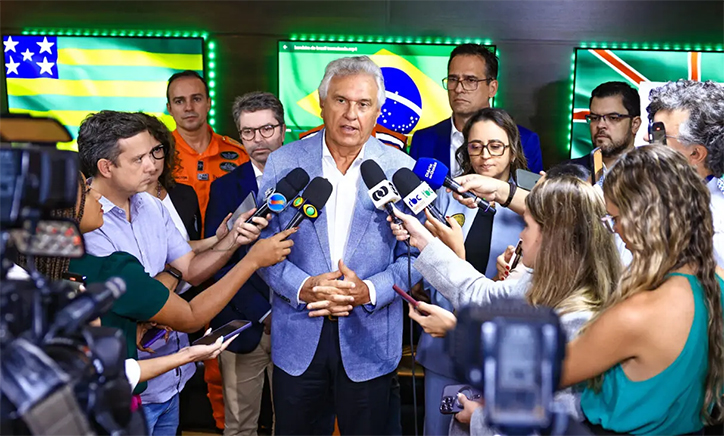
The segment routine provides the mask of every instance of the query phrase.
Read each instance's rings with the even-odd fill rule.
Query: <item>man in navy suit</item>
[[[458,176],[460,169],[454,157],[457,149],[462,145],[463,139],[462,131],[467,121],[478,111],[490,106],[490,99],[496,95],[498,88],[498,59],[487,47],[477,44],[463,44],[453,49],[448,64],[448,76],[442,81],[448,92],[449,101],[452,111],[452,117],[444,120],[437,124],[418,131],[413,136],[409,155],[415,159],[422,157],[434,158],[448,165],[453,176]],[[518,125],[524,153],[528,163],[528,168],[535,173],[543,170],[542,154],[538,135],[522,126]]]
[[[371,135],[385,99],[384,80],[380,68],[366,56],[336,59],[328,65],[319,88],[320,104],[325,127],[321,133],[284,146],[269,156],[261,185],[261,191],[274,185],[296,167],[304,168],[311,178],[325,177],[334,188],[328,201],[315,221],[304,221],[291,237],[298,249],[276,268],[266,268],[259,272],[273,290],[272,351],[274,366],[273,398],[276,416],[276,434],[331,434],[333,427],[321,428],[330,408],[337,417],[341,434],[386,435],[389,430],[393,376],[401,358],[402,340],[402,301],[392,289],[394,284],[407,289],[408,257],[406,245],[397,242],[389,227],[386,214],[373,206],[361,177],[360,163],[371,158],[379,165],[389,180],[400,167],[411,168],[414,163],[404,152],[383,144]],[[272,223],[267,235],[276,233],[297,211],[287,207]],[[411,283],[419,282],[420,276],[413,268]]]
[[[263,389],[265,372],[272,378],[271,347],[271,311],[269,286],[255,273],[216,318],[212,321],[211,326],[217,328],[232,320],[243,319],[252,321],[253,326],[241,333],[219,357],[220,368],[223,387],[224,413],[224,435],[256,436]],[[282,146],[285,131],[283,104],[272,93],[252,92],[236,98],[232,111],[242,143],[251,159],[212,183],[205,224],[207,234],[212,234],[228,213],[233,213],[251,191],[258,195],[258,188],[269,154]],[[243,257],[245,250],[238,250],[227,265],[214,276],[218,280]]]

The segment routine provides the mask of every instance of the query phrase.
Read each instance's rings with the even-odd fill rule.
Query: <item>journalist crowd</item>
[[[455,413],[442,413],[441,402],[447,387],[465,385],[448,341],[465,307],[489,307],[511,299],[556,313],[566,343],[553,403],[590,434],[678,435],[705,434],[722,422],[724,395],[724,85],[681,79],[653,89],[643,107],[638,90],[625,81],[602,82],[592,91],[586,120],[594,153],[544,169],[539,135],[515,122],[515,114],[489,104],[498,91],[498,58],[483,45],[463,44],[452,50],[443,84],[449,98],[451,116],[406,138],[376,123],[387,96],[381,70],[368,56],[343,57],[329,63],[317,87],[323,125],[286,144],[285,111],[278,97],[265,91],[241,94],[223,116],[233,118],[237,132],[215,132],[208,120],[211,103],[207,81],[194,71],[181,71],[168,78],[166,109],[177,125],[173,131],[151,114],[104,110],[87,116],[77,135],[79,167],[76,207],[53,212],[78,224],[87,252],[82,258],[39,257],[34,261],[38,271],[55,281],[69,273],[84,277],[86,286],[119,277],[127,290],[96,323],[120,329],[125,340],[126,375],[133,389],[133,406],[142,412],[150,435],[179,435],[180,394],[197,369],[202,367],[215,420],[225,436],[258,434],[265,380],[269,382],[273,407],[273,435],[403,435],[399,368],[403,350],[403,324],[409,316],[419,334],[414,355],[424,377],[424,435],[501,434],[490,421],[494,407],[468,391],[454,391]],[[190,339],[240,319],[250,322],[242,329],[199,345]],[[529,381],[523,362],[509,371],[522,387]],[[636,136],[656,123],[664,134]],[[537,358],[534,346],[520,361]],[[26,268],[22,255],[15,263]]]

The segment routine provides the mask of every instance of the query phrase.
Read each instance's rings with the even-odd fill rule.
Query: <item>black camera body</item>
[[[34,267],[35,256],[79,257],[83,255],[82,239],[77,224],[51,217],[50,210],[74,207],[78,191],[78,164],[76,152],[55,150],[54,142],[71,140],[66,130],[55,120],[3,115],[0,119],[0,253],[2,264],[0,276],[0,434],[147,434],[141,410],[132,411],[132,390],[125,373],[126,342],[121,331],[112,328],[88,325],[91,321],[101,316],[125,290],[125,283],[118,278],[89,286],[85,292],[79,293],[64,281],[53,282],[42,276]],[[27,260],[28,279],[12,279],[7,277],[12,264],[9,254],[22,254]]]
[[[503,434],[512,435],[545,434],[564,434],[569,422],[567,415],[559,416],[554,405],[554,395],[560,383],[562,362],[565,354],[566,336],[558,317],[552,309],[530,306],[525,300],[501,300],[485,306],[468,306],[458,312],[458,321],[455,330],[448,335],[448,348],[453,359],[458,378],[484,394],[486,423]]]

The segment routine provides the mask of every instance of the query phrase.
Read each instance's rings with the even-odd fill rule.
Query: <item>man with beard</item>
[[[640,110],[640,100],[637,90],[625,82],[614,81],[603,83],[593,90],[589,104],[589,114],[585,116],[590,129],[593,147],[600,147],[605,168],[610,168],[624,152],[633,148],[636,134],[641,125]],[[590,157],[587,155],[573,160],[569,162],[581,165],[592,171]]]

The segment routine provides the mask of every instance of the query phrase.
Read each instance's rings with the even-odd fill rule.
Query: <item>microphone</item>
[[[85,292],[81,293],[62,309],[58,313],[54,322],[49,329],[49,335],[52,335],[59,331],[67,333],[72,333],[92,320],[97,318],[109,310],[117,299],[126,292],[126,283],[120,277],[114,277],[103,283],[95,283],[88,286]]]
[[[451,226],[447,221],[444,216],[433,204],[434,201],[437,197],[436,193],[431,189],[429,185],[418,178],[413,171],[407,168],[400,168],[393,176],[393,182],[398,191],[403,197],[403,201],[412,211],[415,215],[427,208],[435,218],[449,227]]]
[[[292,219],[283,230],[287,230],[294,227],[298,226],[304,219],[315,220],[331,195],[333,188],[329,181],[322,177],[315,177],[309,184],[300,198],[306,199]]]
[[[449,169],[441,162],[435,159],[422,157],[415,164],[413,171],[420,179],[428,183],[433,189],[437,189],[443,186],[450,189],[466,198],[474,199],[478,208],[484,209],[484,212],[488,212],[494,215],[496,211],[488,202],[476,196],[472,193],[468,191],[461,193],[462,186],[449,176]]]
[[[249,218],[244,222],[251,223],[254,217],[264,217],[270,212],[278,214],[286,208],[290,200],[296,196],[309,182],[309,175],[303,168],[295,168],[278,182],[273,192],[267,197],[265,203]]]
[[[361,165],[360,169],[362,178],[368,189],[368,195],[377,209],[385,210],[396,224],[402,224],[402,222],[394,213],[393,203],[402,200],[394,186],[386,177],[380,166],[374,160],[365,160]]]

